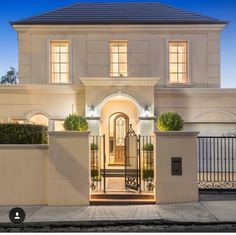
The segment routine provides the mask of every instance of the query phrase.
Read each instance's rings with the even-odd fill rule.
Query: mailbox
[[[171,160],[171,174],[174,176],[181,176],[182,174],[182,157],[172,157]]]

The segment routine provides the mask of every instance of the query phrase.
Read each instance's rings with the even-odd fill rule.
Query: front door
[[[128,116],[122,113],[119,113],[114,119],[114,124],[113,122],[114,130],[114,163],[117,164],[124,164],[125,162],[124,150],[125,142],[125,137],[128,130],[129,123],[129,119]]]

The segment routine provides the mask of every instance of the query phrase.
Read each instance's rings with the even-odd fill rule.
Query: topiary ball
[[[72,113],[74,114],[69,114],[68,118],[67,116],[66,118],[63,125],[65,129],[65,130],[72,131],[87,131],[88,129],[88,124],[85,118],[81,116],[76,115],[78,114]]]
[[[164,112],[166,113],[162,113],[158,116],[157,123],[157,128],[161,131],[178,131],[183,129],[184,122],[182,118],[178,113],[174,112]]]

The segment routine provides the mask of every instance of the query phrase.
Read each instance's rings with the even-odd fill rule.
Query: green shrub
[[[93,181],[100,181],[101,179],[99,170],[95,169],[92,169],[91,172],[91,177]]]
[[[157,124],[157,128],[161,131],[178,131],[182,129],[184,124],[184,122],[181,116],[175,112],[168,112],[164,113],[161,113],[158,117]]]
[[[142,149],[144,150],[142,151],[153,151],[153,144],[149,143],[150,144],[144,144]]]
[[[46,144],[48,143],[48,139],[47,130],[48,130],[47,126],[41,125],[28,124],[10,123],[4,123],[0,124],[0,144]]]
[[[154,170],[152,169],[143,169],[143,175],[142,173],[143,179],[144,180],[149,180],[154,178]]]
[[[65,130],[72,131],[87,131],[88,129],[88,124],[85,118],[81,116],[76,115],[78,114],[72,113],[74,114],[69,114],[69,115],[65,120],[63,125],[65,129]]]
[[[99,148],[97,144],[95,143],[91,143],[91,150],[95,150],[93,151],[98,150],[99,150]]]

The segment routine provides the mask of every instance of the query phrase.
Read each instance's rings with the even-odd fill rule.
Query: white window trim
[[[177,38],[179,39],[172,38],[174,39],[171,38],[167,39],[166,40],[166,76],[165,83],[167,87],[186,87],[195,85],[192,82],[192,47],[191,42],[189,39],[181,38],[183,39]],[[170,83],[169,70],[169,42],[175,42],[173,41],[179,42],[183,42],[183,41],[187,42],[187,51],[188,65],[187,72],[188,74],[187,83]]]
[[[116,39],[112,40],[107,41],[109,42],[108,44],[109,50],[108,48],[109,54],[109,77],[112,78],[128,78],[129,76],[129,66],[128,62],[129,60],[128,45],[129,45],[128,40],[121,39],[115,40]],[[127,76],[121,77],[123,76],[111,76],[111,51],[110,44],[113,43],[123,43],[121,42],[125,43],[123,42],[127,43]]]
[[[47,59],[48,57],[47,63],[48,79],[48,84],[57,85],[65,85],[72,84],[73,82],[73,70],[72,51],[73,53],[72,46],[72,40],[70,39],[62,38],[64,39],[56,38],[50,38],[47,42]],[[69,82],[67,83],[53,83],[51,77],[51,42],[53,41],[67,41],[69,44]]]

